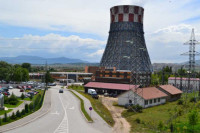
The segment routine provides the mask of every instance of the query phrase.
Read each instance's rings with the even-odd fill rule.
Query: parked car
[[[24,89],[20,89],[20,92],[24,92]]]
[[[56,83],[49,83],[48,86],[56,86]]]
[[[13,87],[9,85],[7,88],[9,89],[13,89]]]
[[[17,86],[18,89],[22,89],[22,86]]]
[[[59,93],[63,93],[64,92],[62,88],[61,90],[60,88]]]
[[[92,94],[92,96],[91,94],[92,98],[97,99],[100,97],[96,94]]]
[[[117,97],[117,94],[112,93],[108,95],[111,97]]]
[[[28,92],[27,94],[34,96],[35,95],[34,92]]]
[[[93,94],[97,94],[95,90],[93,89],[88,89],[88,94],[92,95]]]
[[[107,97],[110,95],[108,93],[104,93],[104,96]]]
[[[5,92],[1,92],[6,96],[9,96],[10,94],[11,93],[4,91]]]
[[[26,86],[22,86],[23,89],[26,89]]]

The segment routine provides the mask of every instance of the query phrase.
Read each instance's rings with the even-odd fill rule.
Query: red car
[[[26,86],[22,86],[23,89],[26,89]]]
[[[10,95],[10,93],[8,92],[4,92],[2,93],[6,96]]]
[[[20,92],[24,92],[24,89],[20,89]]]

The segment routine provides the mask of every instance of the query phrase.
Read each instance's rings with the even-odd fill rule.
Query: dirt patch
[[[113,107],[113,103],[116,102],[117,102],[117,98],[105,97],[101,96],[100,99],[101,97],[102,102],[108,109],[110,111],[115,122],[115,126],[114,124],[113,131],[111,132],[116,133],[129,133],[130,131],[130,127],[131,127],[129,123],[126,120],[126,119],[121,116],[121,114],[124,110],[125,109],[120,107],[114,106]]]

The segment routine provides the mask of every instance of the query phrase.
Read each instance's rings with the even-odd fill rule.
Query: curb
[[[15,129],[28,124],[34,121],[39,118],[40,118],[49,112],[51,108],[50,107],[47,111],[40,115],[34,118],[29,121],[22,124],[8,129],[1,131],[0,132],[1,133]],[[39,110],[33,113],[33,114],[41,110],[42,108],[39,109]],[[28,114],[27,118],[29,116]],[[21,120],[20,118],[19,120]],[[16,120],[15,122],[17,122]],[[51,107],[51,104],[50,105]],[[43,106],[43,105],[42,104],[42,106]],[[25,117],[24,116],[24,118],[25,118]],[[22,119],[23,119],[23,118],[22,117]]]

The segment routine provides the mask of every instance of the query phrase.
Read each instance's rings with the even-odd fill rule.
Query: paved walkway
[[[21,103],[18,107],[14,108],[7,108],[9,109],[13,109],[11,112],[7,113],[7,116],[11,116],[14,111],[16,113],[18,110],[21,111],[24,109],[25,104],[28,104],[32,102],[30,101],[23,101],[23,103]],[[0,116],[0,118],[4,118],[4,114]]]
[[[103,129],[105,130],[104,132],[108,133],[109,130],[111,133],[112,129],[99,115],[93,110],[91,112],[91,118],[93,119],[94,123],[92,123],[93,127],[97,128],[98,129],[100,127],[107,127]],[[93,107],[92,106],[89,100],[77,92],[73,90],[72,91],[78,95],[78,96],[84,100],[84,103],[85,109],[90,116],[90,112],[89,107]],[[101,131],[103,131],[102,128]]]
[[[51,93],[50,91],[46,91],[45,97],[44,99],[43,106],[40,108],[42,109],[40,109],[34,113],[32,113],[32,114],[25,117],[19,120],[13,122],[9,124],[2,126],[0,126],[0,132],[4,132],[9,130],[14,129],[27,124],[41,117],[47,113],[51,107]]]

